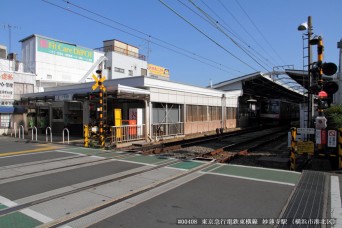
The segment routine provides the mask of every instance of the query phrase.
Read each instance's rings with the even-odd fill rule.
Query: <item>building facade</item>
[[[23,63],[16,59],[16,54],[12,53],[7,55],[7,51],[6,47],[1,45],[0,48],[0,116],[0,134],[6,134],[11,133],[10,129],[18,128],[20,126],[25,126],[27,119],[26,112],[25,108],[19,105],[18,100],[20,100],[21,94],[38,92],[35,86],[35,80],[36,76],[35,74],[23,72],[24,67]]]

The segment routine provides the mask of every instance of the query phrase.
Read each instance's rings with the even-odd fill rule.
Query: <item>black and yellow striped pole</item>
[[[339,169],[342,169],[342,128],[339,128],[338,131],[338,155]]]
[[[89,147],[89,130],[88,125],[84,125],[84,129],[83,127],[84,131],[84,147]]]
[[[102,70],[98,70],[95,72],[99,75],[98,76],[97,78],[94,74],[92,76],[95,82],[95,83],[92,87],[93,90],[96,90],[99,86],[100,91],[99,92],[99,104],[100,104],[98,109],[99,113],[99,145],[101,148],[105,147],[105,143],[104,126],[104,94],[106,91],[106,89],[103,83],[106,78],[104,77],[102,77]]]
[[[296,171],[294,170],[296,170],[296,136],[297,130],[294,126],[292,129],[291,127],[291,140],[290,157],[290,170]]]
[[[104,117],[103,113],[104,103],[104,96],[103,94],[105,91],[106,90],[103,84],[102,73],[102,71],[101,70],[97,70],[96,72],[98,75],[98,85],[100,90],[99,93],[99,131],[99,145],[102,149],[103,148],[105,147],[105,143],[104,128]]]

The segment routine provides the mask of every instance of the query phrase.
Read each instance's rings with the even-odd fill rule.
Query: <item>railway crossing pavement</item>
[[[167,158],[160,156],[148,156],[122,151],[107,151],[53,144],[36,144],[16,141],[12,138],[0,137],[0,227],[121,227],[195,227],[189,224],[204,224],[208,225],[212,222],[219,224],[239,224],[239,227],[253,227],[253,223],[258,223],[258,227],[271,227],[270,223],[285,222],[287,213],[293,216],[301,216],[292,210],[296,207],[317,210],[321,219],[341,216],[341,186],[342,175],[329,173],[306,171],[302,173],[280,170],[224,164],[191,160],[187,161]],[[308,204],[309,198],[321,203]],[[317,218],[305,213],[305,219]],[[287,222],[293,222],[295,218],[291,217]]]

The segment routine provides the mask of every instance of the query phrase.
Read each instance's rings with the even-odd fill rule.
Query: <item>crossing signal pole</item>
[[[95,72],[99,75],[98,76],[92,75],[92,76],[95,81],[95,83],[92,87],[93,91],[99,88],[99,106],[98,110],[99,114],[99,145],[101,148],[105,147],[105,138],[104,125],[106,124],[107,112],[107,101],[106,88],[103,83],[106,78],[102,76],[102,70],[98,70]]]

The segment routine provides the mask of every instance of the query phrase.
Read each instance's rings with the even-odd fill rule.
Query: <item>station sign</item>
[[[64,94],[62,95],[56,95],[55,97],[55,101],[72,101],[73,95],[71,94]]]
[[[335,130],[328,130],[328,135],[327,146],[330,147],[336,147],[337,145],[337,131]]]
[[[297,128],[297,133],[300,134],[315,134],[315,128]]]

